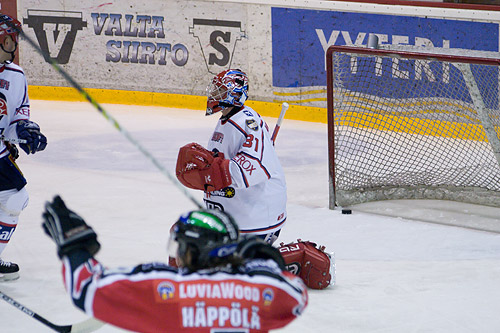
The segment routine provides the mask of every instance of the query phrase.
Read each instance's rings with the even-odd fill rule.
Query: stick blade
[[[105,323],[97,319],[93,318],[90,318],[86,320],[76,324],[71,325],[71,329],[70,332],[73,333],[88,333],[93,332],[98,329],[102,327]]]

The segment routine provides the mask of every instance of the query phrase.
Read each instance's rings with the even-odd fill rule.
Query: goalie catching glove
[[[287,244],[281,243],[279,250],[285,262],[286,269],[301,278],[308,287],[312,289],[322,289],[335,284],[335,264],[333,255],[326,253],[324,245],[319,247],[315,243],[298,239],[297,242]]]
[[[67,208],[60,196],[56,196],[52,202],[47,202],[45,206],[45,210],[42,216],[43,220],[42,227],[49,237],[53,239],[57,246],[57,252],[60,258],[76,250],[82,250],[86,251],[92,256],[96,254],[100,249],[100,245],[97,240],[97,236],[91,227],[87,225],[83,219],[77,214]]]
[[[176,175],[179,181],[185,186],[194,189],[202,190],[208,192],[222,189],[232,184],[231,176],[229,170],[229,160],[224,159],[224,155],[218,152],[217,156],[200,145],[196,143],[190,143],[180,148],[177,161],[176,170]]]

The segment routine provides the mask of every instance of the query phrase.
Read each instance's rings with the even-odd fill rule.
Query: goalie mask
[[[0,46],[3,51],[10,54],[11,58],[9,62],[13,61],[15,56],[15,52],[17,48],[18,42],[18,36],[21,29],[21,24],[18,20],[14,19],[7,15],[0,14]],[[14,41],[14,46],[13,50],[6,50],[4,44],[5,46],[6,37],[11,36],[13,43]]]
[[[237,225],[233,218],[227,214],[217,210],[195,210],[182,215],[172,228],[169,243],[169,252],[170,256],[175,255],[181,260],[181,266],[184,266],[191,270],[196,270],[204,268],[212,267],[224,262],[233,255],[236,250],[239,237],[239,230]]]
[[[248,97],[248,77],[244,72],[238,69],[230,69],[222,72],[215,76],[207,88],[207,97],[208,95],[206,115],[210,115],[223,110],[227,108],[236,106],[237,107],[243,106]]]

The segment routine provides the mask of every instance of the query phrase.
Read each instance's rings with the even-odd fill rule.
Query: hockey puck
[[[342,214],[352,214],[352,210],[350,209],[342,209]]]

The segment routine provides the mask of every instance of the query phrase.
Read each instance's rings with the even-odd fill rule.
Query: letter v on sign
[[[45,32],[47,39],[48,48],[50,57],[56,58],[58,56],[61,49],[64,41],[67,35],[71,28],[71,24],[57,23],[59,24],[53,23],[43,23],[43,29]]]

